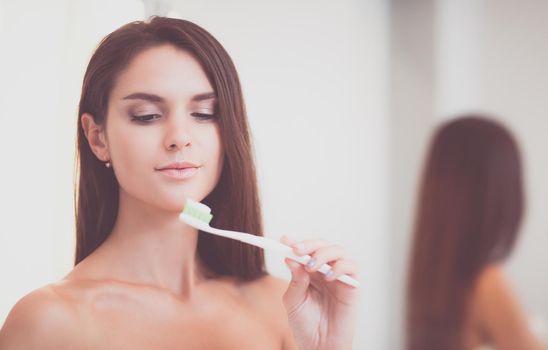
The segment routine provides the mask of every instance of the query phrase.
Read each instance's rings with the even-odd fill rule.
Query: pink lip
[[[200,166],[190,162],[179,162],[171,163],[160,168],[155,169],[164,175],[170,178],[177,179],[186,179],[191,177],[199,170]]]
[[[193,167],[190,167],[182,169],[178,169],[170,168],[157,170],[161,173],[166,176],[170,178],[177,179],[186,179],[191,177],[197,172],[199,168]]]
[[[176,162],[166,165],[156,169],[158,170],[175,169],[197,168],[199,168],[199,165],[196,164],[191,162],[186,161],[184,162]]]

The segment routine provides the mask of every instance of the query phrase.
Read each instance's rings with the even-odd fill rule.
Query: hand
[[[314,266],[306,267],[286,257],[285,262],[291,271],[292,277],[288,288],[283,297],[283,301],[295,340],[300,350],[340,350],[351,349],[358,307],[359,290],[335,279],[341,275],[346,274],[357,279],[357,267],[353,262],[344,258],[344,250],[340,247],[321,240],[308,240],[297,242],[283,235],[280,242],[292,247],[295,254],[301,256],[309,254],[316,262]],[[329,278],[316,270],[325,263],[329,263],[334,273]]]

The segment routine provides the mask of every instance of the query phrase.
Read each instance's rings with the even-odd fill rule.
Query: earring
[[[108,160],[105,164],[106,169],[107,168],[110,168],[111,166],[110,160],[109,162]]]

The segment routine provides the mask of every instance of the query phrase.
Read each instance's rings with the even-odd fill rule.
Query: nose
[[[167,150],[172,151],[178,151],[192,146],[191,137],[190,123],[183,121],[184,117],[178,116],[180,117],[174,117],[172,123],[167,123],[168,131],[167,131],[164,143]]]
[[[170,151],[178,151],[191,146],[191,142],[189,137],[187,134],[183,134],[178,136],[170,138],[168,140],[166,143],[166,148]]]
[[[177,151],[189,146],[191,144],[188,142],[184,143],[179,143],[173,142],[175,143],[171,143],[168,147],[168,150],[173,151]]]

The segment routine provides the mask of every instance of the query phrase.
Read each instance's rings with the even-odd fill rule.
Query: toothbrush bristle
[[[207,206],[201,203],[190,200],[187,200],[183,210],[183,214],[186,214],[203,222],[208,225],[212,219],[213,215],[209,211],[211,210]]]

